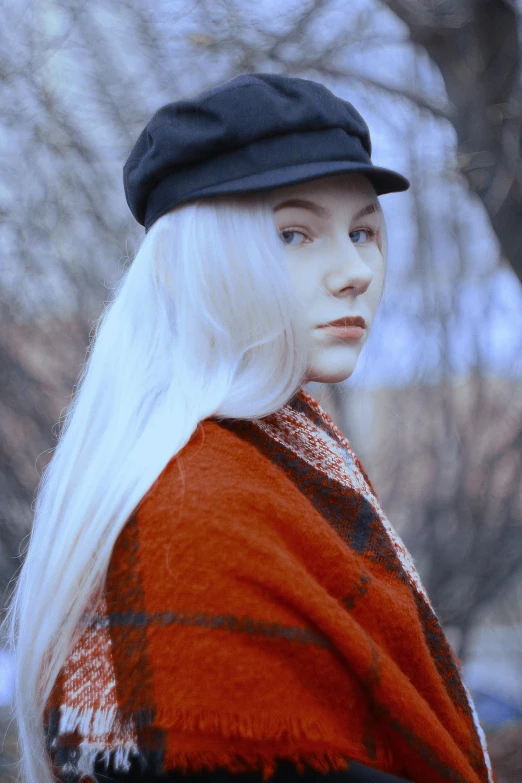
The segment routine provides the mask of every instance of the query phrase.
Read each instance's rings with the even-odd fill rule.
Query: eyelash
[[[358,231],[363,231],[368,234],[368,238],[367,242],[359,243],[355,243],[363,245],[370,241],[374,240],[377,235],[377,231],[369,227],[360,226],[362,227],[354,230],[349,234],[355,233]],[[308,239],[310,239],[307,233],[300,229],[288,227],[279,231],[279,236],[282,238],[283,233],[293,233],[300,234]]]

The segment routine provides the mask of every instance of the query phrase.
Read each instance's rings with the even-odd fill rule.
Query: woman
[[[350,377],[375,317],[384,284],[386,257],[385,227],[377,195],[406,189],[409,183],[400,174],[373,166],[368,128],[354,108],[316,82],[270,74],[246,74],[192,99],[162,106],[140,135],[123,169],[129,208],[147,235],[101,319],[56,451],[39,488],[32,538],[8,613],[10,641],[17,654],[16,699],[24,775],[27,783],[49,783],[52,771],[62,780],[237,780],[382,782],[494,781],[483,735],[458,667],[407,551],[387,520],[362,465],[337,427],[303,387],[307,381],[338,382]]]

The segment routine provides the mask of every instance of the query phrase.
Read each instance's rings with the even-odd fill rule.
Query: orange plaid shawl
[[[333,421],[307,391],[301,390],[281,410],[260,420],[205,420],[177,456],[170,461],[120,533],[109,565],[104,597],[57,679],[44,719],[49,751],[56,771],[65,781],[93,771],[95,761],[110,762],[115,770],[186,771],[225,768],[232,772],[260,769],[268,780],[279,759],[289,759],[302,771],[304,763],[324,772],[346,769],[350,759],[420,783],[484,783],[494,781],[483,733],[459,668],[404,545],[387,520],[362,465]]]

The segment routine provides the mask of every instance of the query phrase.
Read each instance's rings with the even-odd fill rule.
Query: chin
[[[307,382],[332,383],[339,383],[348,379],[353,373],[355,369],[355,365],[338,367],[318,366],[309,366],[307,373]]]
[[[308,382],[331,383],[340,383],[348,379],[353,373],[356,367],[360,352],[359,346],[345,345],[337,345],[323,349],[321,345],[320,350],[314,349],[309,357],[307,375]]]
[[[363,346],[361,341],[354,342],[350,341],[345,342],[333,340],[327,343],[313,341],[310,346],[308,358],[307,382],[330,383],[340,383],[347,380],[354,372]]]

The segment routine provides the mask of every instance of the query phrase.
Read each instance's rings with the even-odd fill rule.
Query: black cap
[[[240,193],[270,189],[343,172],[360,172],[369,178],[378,194],[407,190],[410,183],[405,177],[389,169],[374,166],[371,161],[371,145],[368,126],[352,104],[336,96],[322,84],[310,80],[276,74],[246,73],[190,99],[167,103],[155,113],[139,136],[123,168],[124,189],[128,205],[136,220],[148,230],[155,220],[180,203],[213,195]]]

